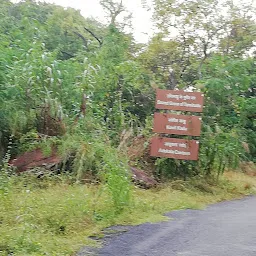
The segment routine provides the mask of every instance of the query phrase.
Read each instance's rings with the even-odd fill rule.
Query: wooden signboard
[[[175,110],[183,111],[196,112],[202,112],[203,110],[203,105],[204,97],[202,93],[198,92],[187,92],[179,90],[165,90],[157,89],[156,104],[156,108],[158,109]]]
[[[189,140],[170,138],[154,137],[151,142],[151,156],[158,157],[172,158],[176,159],[185,160],[198,160],[199,144],[199,142],[195,140]]]
[[[161,113],[155,113],[154,116],[154,126],[153,131],[157,133],[174,134],[179,135],[200,136],[201,130],[201,117],[195,116],[177,115],[173,114]]]

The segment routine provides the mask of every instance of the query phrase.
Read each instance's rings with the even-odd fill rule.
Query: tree
[[[114,0],[100,0],[100,3],[104,10],[106,11],[108,20],[109,20],[109,24],[114,26],[122,30],[123,32],[127,27],[131,28],[131,24],[132,14],[129,12],[127,10],[123,3],[123,0],[119,0],[118,2]]]
[[[202,79],[202,66],[212,53],[216,53],[225,46],[227,54],[233,52],[241,55],[253,46],[253,32],[255,28],[255,21],[253,15],[254,9],[252,5],[243,5],[242,8],[237,6],[231,1],[210,0],[182,1],[168,0],[164,1],[160,0],[155,0],[155,21],[158,27],[164,34],[166,38],[174,38],[182,44],[186,52],[197,57],[197,67],[198,78]],[[235,44],[239,41],[239,45]]]
[[[247,53],[250,53],[254,47],[254,43],[256,32],[256,11],[254,7],[253,2],[246,3],[242,2],[237,7],[232,1],[228,1],[228,5],[229,9],[227,23],[225,28],[225,32],[223,36],[220,40],[219,45],[220,50],[223,54],[233,56],[241,56]]]
[[[248,143],[250,149],[247,155],[248,159],[255,159],[255,133],[256,129],[254,119],[255,121],[255,94],[253,93],[253,89],[255,82],[255,67],[254,60],[250,58],[246,59],[230,58],[230,57],[215,55],[209,61],[207,66],[203,70],[203,75],[204,79],[198,83],[205,85],[204,86],[204,91],[206,98],[204,114],[204,118],[205,126],[209,126],[213,129],[217,126],[223,131],[227,132],[232,131],[237,134],[236,140],[242,141]]]
[[[196,79],[196,71],[192,65],[193,61],[197,60],[195,56],[190,54],[187,47],[179,42],[179,41],[174,39],[166,40],[161,33],[153,37],[148,46],[139,55],[138,60],[143,64],[146,69],[151,71],[154,77],[155,82],[159,83],[164,87],[171,89],[173,89],[178,86],[183,87],[192,85],[194,80]]]

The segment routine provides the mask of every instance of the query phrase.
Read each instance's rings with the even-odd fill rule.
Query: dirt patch
[[[148,154],[149,156],[149,143],[148,139],[143,136],[139,136],[135,138],[134,138],[129,147],[128,148],[127,153],[130,160],[130,161],[134,161],[143,157]]]
[[[134,138],[129,147],[128,146],[127,154],[129,158],[130,166],[135,166],[139,169],[143,168],[143,173],[144,171],[146,175],[150,177],[154,177],[156,165],[155,167],[155,159],[153,159],[150,155],[150,138],[147,138],[143,136],[139,136],[135,138]]]
[[[242,162],[240,165],[241,170],[246,174],[250,176],[256,176],[256,167],[255,163],[251,162]]]

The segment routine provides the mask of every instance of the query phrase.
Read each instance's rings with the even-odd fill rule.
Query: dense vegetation
[[[237,168],[241,162],[256,162],[256,61],[256,14],[253,6],[242,2],[237,5],[228,0],[154,0],[154,20],[158,32],[147,44],[136,43],[132,35],[125,32],[131,24],[131,16],[120,1],[104,0],[99,1],[109,17],[109,24],[103,24],[93,19],[84,18],[77,10],[31,0],[25,0],[15,4],[7,0],[0,0],[0,163],[0,228],[7,236],[0,243],[0,254],[22,250],[21,255],[42,255],[42,248],[31,235],[35,223],[39,220],[37,236],[46,239],[53,234],[59,236],[52,242],[65,245],[68,236],[76,232],[77,224],[84,221],[84,225],[92,226],[99,222],[99,228],[115,223],[114,219],[121,214],[125,215],[127,207],[137,214],[143,208],[143,202],[134,198],[134,188],[130,182],[129,166],[136,166],[147,171],[159,181],[183,178],[183,182],[174,184],[186,192],[194,189],[184,186],[188,179],[205,190],[212,190],[208,188],[200,179],[218,178],[225,170]],[[150,158],[148,154],[149,142],[153,135],[152,126],[156,88],[178,89],[190,89],[203,92],[205,96],[202,135],[200,139],[200,160],[196,162]],[[50,179],[46,181],[30,176],[15,176],[15,171],[9,164],[10,160],[21,154],[40,148],[46,156],[56,151],[63,161],[51,171]],[[233,185],[228,184],[214,201],[231,197],[221,194],[234,192]],[[82,244],[76,244],[72,248],[64,245],[62,255],[69,255]],[[80,204],[84,199],[82,195],[74,199],[72,193],[80,194],[80,190],[89,198],[85,205]],[[42,171],[48,175],[47,167],[35,169],[36,177],[41,177]],[[76,185],[88,181],[100,187],[84,187]],[[148,202],[144,206],[150,211],[155,211],[156,206]],[[59,204],[54,194],[56,182],[57,195],[64,195]],[[49,255],[55,255],[57,249],[51,244],[55,249],[47,248]],[[15,224],[18,228],[9,230],[2,227]],[[27,207],[36,202],[34,210]],[[22,225],[18,218],[23,219],[27,226]],[[77,210],[74,220],[72,207]],[[241,185],[238,192],[247,190]],[[49,194],[51,205],[46,204]],[[63,206],[68,214],[63,216]],[[193,193],[188,192],[189,198],[193,198]],[[174,209],[173,205],[162,210]],[[37,192],[42,187],[48,190]],[[27,200],[21,201],[28,194]],[[183,208],[182,201],[178,208]],[[84,233],[77,232],[77,237]],[[146,1],[142,1],[146,8]]]
[[[222,174],[227,167],[236,167],[241,160],[256,161],[256,144],[255,121],[256,109],[255,86],[256,78],[254,49],[256,32],[255,14],[253,6],[241,5],[237,6],[231,1],[206,0],[190,1],[155,1],[154,19],[159,31],[147,45],[136,44],[132,36],[124,32],[125,26],[130,24],[128,15],[120,21],[119,16],[126,11],[123,5],[108,0],[100,2],[109,15],[110,25],[104,25],[92,19],[86,19],[76,10],[29,0],[14,4],[7,0],[2,0],[0,8],[1,37],[0,54],[0,132],[1,137],[0,152],[4,162],[21,153],[37,148],[42,148],[45,154],[51,154],[52,148],[57,148],[65,166],[74,173],[78,181],[88,172],[98,179],[110,181],[109,173],[117,178],[126,177],[127,159],[126,149],[135,136],[145,136],[145,148],[151,136],[152,118],[154,107],[155,88],[185,89],[191,87],[204,93],[206,98],[203,121],[204,123],[199,162],[176,161],[169,159],[136,158],[132,164],[145,165],[148,161],[155,166],[153,173],[160,178],[166,177]]]
[[[0,76],[1,156],[5,155],[10,137],[14,143],[11,149],[12,156],[46,144],[57,144],[67,159],[72,153],[76,154],[74,164],[81,165],[91,163],[90,166],[76,166],[75,172],[98,168],[96,159],[91,159],[98,153],[97,159],[101,159],[105,153],[98,152],[107,145],[114,149],[119,147],[125,133],[129,133],[130,139],[140,134],[150,136],[150,129],[154,107],[154,91],[155,87],[166,88],[184,88],[193,87],[204,92],[206,96],[200,165],[192,168],[196,173],[213,171],[217,164],[224,163],[221,169],[242,157],[242,144],[248,144],[245,160],[254,160],[256,152],[255,131],[255,54],[254,50],[256,27],[254,10],[252,6],[235,6],[232,1],[207,0],[178,2],[174,1],[155,1],[155,20],[160,32],[154,36],[147,45],[136,44],[131,36],[123,32],[124,23],[130,24],[126,17],[120,23],[117,16],[126,11],[122,5],[109,1],[100,1],[109,14],[111,22],[108,26],[101,24],[95,20],[83,18],[78,11],[70,8],[66,9],[59,6],[31,1],[23,1],[15,5],[7,0],[2,0],[1,5],[1,15]],[[176,165],[178,174],[182,165],[187,169],[190,164],[163,159],[165,166]]]

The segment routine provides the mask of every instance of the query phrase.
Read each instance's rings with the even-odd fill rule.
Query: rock
[[[139,185],[145,188],[150,188],[154,187],[158,184],[156,180],[148,176],[144,171],[137,169],[133,167],[131,167],[133,181],[138,185]]]
[[[44,168],[49,170],[53,167],[61,163],[62,159],[58,156],[57,151],[56,149],[52,150],[52,151],[51,155],[47,156],[44,155],[41,149],[36,149],[34,150],[20,155],[16,158],[11,160],[9,164],[15,167],[16,167],[18,172],[24,172],[35,168],[44,167]],[[131,167],[132,177],[134,183],[144,188],[149,188],[153,187],[157,185],[157,181],[150,177],[143,171],[133,167]]]
[[[149,146],[149,142],[148,139],[142,136],[137,136],[139,137],[134,138],[129,147],[128,146],[127,154],[131,162],[132,161],[138,159],[143,158],[146,153],[147,155],[147,151],[149,150],[148,144]]]
[[[46,167],[46,169],[50,169],[53,166],[55,166],[61,162],[61,158],[57,155],[57,150],[52,150],[52,152],[50,156],[45,156],[42,151],[41,149],[37,149],[30,152],[27,152],[21,155],[17,156],[17,158],[13,159],[10,161],[10,165],[16,167],[18,172],[23,172],[36,167]]]

